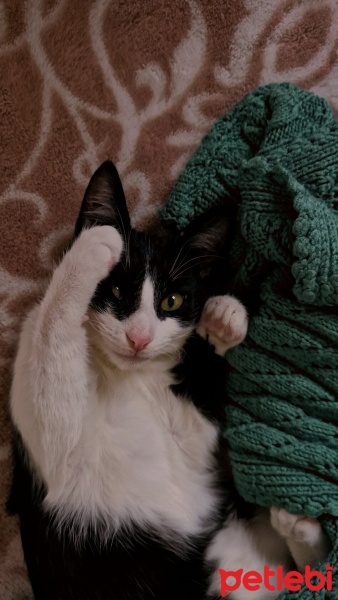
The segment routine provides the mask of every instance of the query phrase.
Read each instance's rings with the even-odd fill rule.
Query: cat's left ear
[[[84,196],[75,228],[75,237],[77,237],[84,228],[89,228],[98,225],[109,225],[115,227],[123,237],[130,228],[130,220],[122,184],[116,168],[111,161],[106,161],[97,169],[90,180]]]
[[[229,246],[234,229],[235,219],[235,210],[231,207],[226,207],[222,206],[208,211],[193,221],[186,229],[185,234],[192,250],[203,252],[211,257],[214,255],[223,254]]]

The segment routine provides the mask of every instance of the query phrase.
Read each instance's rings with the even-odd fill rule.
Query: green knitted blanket
[[[257,89],[243,98],[229,113],[219,120],[204,140],[178,181],[160,217],[180,229],[221,199],[237,198],[239,203],[238,230],[232,247],[232,266],[237,269],[232,292],[259,289],[259,309],[251,320],[247,338],[243,344],[227,353],[226,358],[229,366],[227,420],[226,436],[229,443],[231,464],[237,489],[246,500],[262,505],[283,507],[291,512],[320,518],[332,541],[332,552],[319,570],[324,571],[328,563],[334,565],[334,591],[311,592],[305,586],[298,592],[283,592],[279,599],[324,600],[338,599],[338,181],[338,121],[324,99],[288,84],[272,84]]]

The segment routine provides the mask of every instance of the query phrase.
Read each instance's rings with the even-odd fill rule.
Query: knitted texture
[[[330,107],[323,99],[289,84],[272,84],[257,89],[243,98],[229,113],[219,120],[204,140],[178,181],[160,217],[181,230],[195,217],[222,200],[237,198],[239,205],[238,225],[231,253],[231,262],[236,273],[230,290],[241,297],[243,291],[258,295],[258,309],[250,320],[248,336],[243,344],[227,353],[228,372],[227,436],[233,473],[237,489],[246,500],[262,505],[282,507],[293,513],[319,517],[332,542],[332,552],[320,569],[323,573],[328,562],[334,565],[334,590],[313,592],[304,587],[298,592],[283,592],[280,599],[338,599],[338,357],[338,123]]]

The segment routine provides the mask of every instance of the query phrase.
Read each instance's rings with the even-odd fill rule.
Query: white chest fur
[[[141,371],[129,372],[108,369],[100,379],[92,373],[89,382],[88,400],[77,420],[75,441],[58,450],[58,464],[56,469],[49,468],[44,458],[44,446],[39,413],[35,416],[36,402],[29,392],[30,386],[14,380],[12,400],[12,413],[36,466],[42,475],[48,490],[46,503],[59,512],[61,519],[74,515],[84,524],[90,520],[103,519],[110,530],[132,522],[167,529],[173,529],[185,535],[194,535],[203,531],[206,518],[212,513],[217,501],[211,476],[212,453],[217,441],[217,428],[201,415],[190,401],[176,397],[170,390],[171,376],[152,367]],[[24,344],[18,357],[22,378],[22,353],[26,354]],[[56,423],[54,435],[58,436],[58,427]],[[67,414],[63,421],[67,427]],[[54,432],[51,424],[48,431]],[[60,445],[64,438],[60,434]]]
[[[212,509],[215,499],[211,491],[210,466],[217,435],[215,427],[199,414],[191,403],[175,397],[169,389],[167,375],[158,375],[155,371],[148,373],[115,373],[114,381],[109,382],[89,409],[84,421],[83,434],[71,457],[62,496],[71,488],[71,482],[76,474],[76,488],[66,502],[94,514],[98,511],[119,523],[133,520],[172,527],[186,533],[198,533],[204,520]],[[62,500],[51,493],[49,499],[53,502]]]

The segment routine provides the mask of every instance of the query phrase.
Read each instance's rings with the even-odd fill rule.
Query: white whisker
[[[178,278],[185,272],[190,269],[186,266],[190,263],[195,263],[194,266],[196,266],[199,264],[204,264],[202,263],[207,261],[203,260],[204,259],[211,259],[222,258],[217,255],[202,255],[200,256],[191,258],[178,266],[175,272],[172,276],[173,280]]]
[[[203,262],[202,258],[203,259],[207,260],[208,259],[219,259],[223,258],[219,255],[207,254],[196,256],[186,261],[182,260],[171,274],[172,279],[173,278],[177,278],[179,275],[183,267],[184,267],[188,264],[197,261]]]
[[[175,260],[169,272],[169,276],[173,276],[174,270],[178,260],[183,250],[187,245],[193,238],[195,236],[191,235],[181,247]],[[185,257],[189,251],[188,249],[188,252],[186,252],[182,260],[184,260]],[[181,264],[180,262],[178,266]]]

